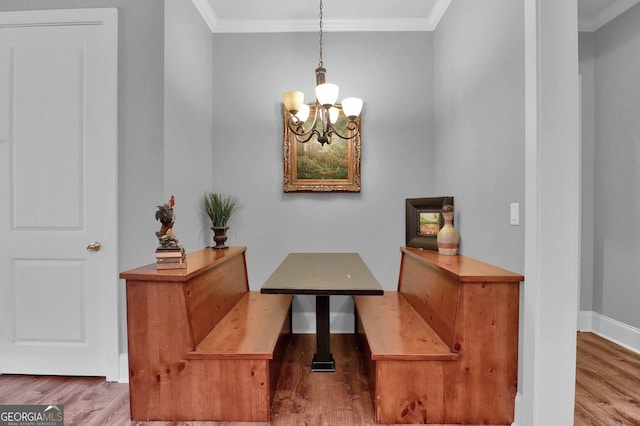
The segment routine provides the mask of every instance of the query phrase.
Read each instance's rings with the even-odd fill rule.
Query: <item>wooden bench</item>
[[[291,295],[263,295],[255,291],[249,291],[244,247],[232,247],[224,250],[207,249],[187,254],[187,270],[156,270],[155,264],[121,273],[120,277],[126,279],[129,377],[131,414],[132,420],[189,420],[267,422],[270,418],[270,409],[291,328]]]
[[[355,296],[356,318],[356,331],[361,337],[363,350],[368,360],[367,371],[377,423],[493,424],[509,424],[513,423],[517,378],[519,284],[525,277],[463,256],[441,256],[437,252],[402,247],[398,290],[388,292],[382,297]]]

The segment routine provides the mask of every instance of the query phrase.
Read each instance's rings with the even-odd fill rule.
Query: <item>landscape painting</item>
[[[426,236],[437,236],[438,233],[441,227],[441,216],[440,212],[419,212],[419,235]]]
[[[295,134],[287,126],[286,111],[284,111],[285,116],[284,133],[284,192],[360,192],[360,135],[356,136],[351,139],[343,139],[334,134],[330,139],[330,143],[320,144],[315,135],[308,141],[304,143],[298,141]],[[334,126],[338,132],[346,136],[352,136],[347,127],[347,119],[340,108],[340,115]],[[309,129],[313,121],[314,105],[310,105],[310,117],[303,128]],[[315,127],[321,131],[321,122]]]

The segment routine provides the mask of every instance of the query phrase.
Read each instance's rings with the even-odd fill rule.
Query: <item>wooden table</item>
[[[261,289],[261,293],[272,294],[316,295],[316,352],[312,361],[311,370],[315,372],[335,372],[335,362],[330,350],[330,335],[329,296],[334,295],[381,295],[385,292],[358,253],[290,253],[267,280]]]

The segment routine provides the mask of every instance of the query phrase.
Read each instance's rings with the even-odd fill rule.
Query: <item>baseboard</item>
[[[129,378],[128,371],[129,373],[128,360],[128,354],[126,353],[121,353],[119,357],[119,377],[118,382],[121,383],[127,383],[129,382]]]
[[[523,405],[523,400],[521,392],[518,391],[516,394],[515,401],[514,418],[514,422],[512,422],[511,426],[518,426],[517,422],[519,413],[521,413],[524,409]]]
[[[611,341],[632,351],[640,354],[640,329],[634,327],[592,311],[580,311],[578,315],[578,331],[592,332],[601,336]]]
[[[345,334],[354,333],[355,322],[353,313],[335,312],[330,313],[330,327],[331,333],[340,334]],[[315,312],[293,312],[293,334],[315,334],[316,330]]]

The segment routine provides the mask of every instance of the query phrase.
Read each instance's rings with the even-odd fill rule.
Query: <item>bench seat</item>
[[[293,295],[264,295],[249,290],[244,247],[230,247],[224,250],[205,249],[187,254],[187,269],[159,270],[152,264],[121,273],[120,277],[126,279],[129,377],[131,420],[136,421],[204,421],[269,422],[272,402],[291,331],[290,307]]]
[[[187,359],[273,359],[274,353],[278,339],[282,337],[281,331],[288,328],[289,312],[293,297],[289,295],[264,295],[256,291],[251,291],[246,293],[197,346],[195,350],[188,353]]]
[[[366,361],[364,366],[369,384],[377,423],[396,424],[481,424],[508,425],[513,423],[517,378],[519,284],[525,277],[463,256],[441,256],[437,252],[403,247],[397,291],[388,292],[382,297],[355,296],[356,329]]]
[[[438,335],[412,307],[403,295],[396,291],[388,291],[381,297],[357,296],[353,297],[359,322],[366,337],[372,360],[454,360],[458,358],[458,354],[450,351],[448,347]]]

